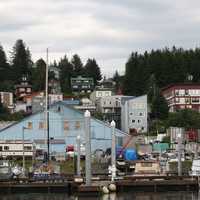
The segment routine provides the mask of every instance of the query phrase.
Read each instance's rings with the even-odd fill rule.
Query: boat
[[[146,161],[145,160],[143,161],[136,161],[135,166],[135,175],[159,175],[161,173],[160,164],[159,162],[154,160],[150,160]]]

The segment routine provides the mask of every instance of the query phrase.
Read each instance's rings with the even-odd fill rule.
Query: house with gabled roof
[[[76,139],[79,134],[83,145],[85,141],[84,124],[84,113],[76,110],[63,102],[58,102],[49,107],[49,128],[50,148],[50,152],[64,153],[68,145],[76,145]],[[38,148],[43,149],[47,148],[47,133],[45,115],[45,111],[40,112],[36,113],[29,116],[20,121],[13,124],[1,130],[0,131],[0,141],[22,141],[24,133],[24,141],[31,141]],[[107,150],[106,149],[111,147],[111,128],[109,124],[96,119],[91,117],[91,150],[94,151],[97,149]],[[122,145],[122,138],[127,134],[117,129],[116,130],[116,145]]]

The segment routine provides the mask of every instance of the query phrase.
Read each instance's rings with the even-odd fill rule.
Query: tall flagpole
[[[49,110],[48,99],[48,49],[47,47],[46,54],[46,82],[45,86],[46,84],[45,93],[46,93],[45,96],[45,106],[46,122],[46,127],[47,135],[46,133],[47,139],[47,163],[49,160],[49,112],[48,108]]]

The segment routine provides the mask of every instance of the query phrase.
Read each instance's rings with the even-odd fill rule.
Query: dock
[[[120,177],[113,182],[109,180],[100,180],[98,181],[94,180],[90,186],[86,186],[85,184],[77,184],[73,183],[73,187],[77,193],[81,194],[94,193],[101,193],[102,191],[103,185],[107,187],[112,183],[116,185],[116,192],[132,190],[136,191],[151,192],[173,191],[197,191],[199,190],[199,186],[198,177],[184,176],[123,176],[125,177]]]
[[[117,192],[129,190],[148,192],[174,191],[198,191],[199,187],[198,177],[184,176],[129,176],[119,177],[113,182],[111,182],[110,177],[106,176],[98,177],[93,178],[92,183],[89,187],[84,184],[84,177],[82,182],[75,182],[72,178],[53,181],[54,180],[42,181],[36,181],[28,179],[24,179],[16,181],[8,181],[0,182],[0,193],[5,193],[28,192],[46,192],[51,193],[62,192],[70,194],[72,193],[83,194],[91,194],[98,195],[102,193],[102,189],[104,186],[107,187],[112,183],[116,186],[116,190]]]

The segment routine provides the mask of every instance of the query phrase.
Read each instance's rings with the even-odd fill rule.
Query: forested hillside
[[[153,50],[150,52],[145,52],[144,54],[140,54],[134,51],[130,56],[126,64],[125,74],[124,79],[123,86],[123,90],[124,94],[129,95],[133,95],[138,96],[146,93],[150,93],[154,88],[155,84],[159,89],[169,84],[174,83],[181,83],[189,81],[196,82],[200,82],[200,49],[198,48],[192,50],[186,50],[179,48],[174,47],[171,49],[166,48],[161,50]]]

